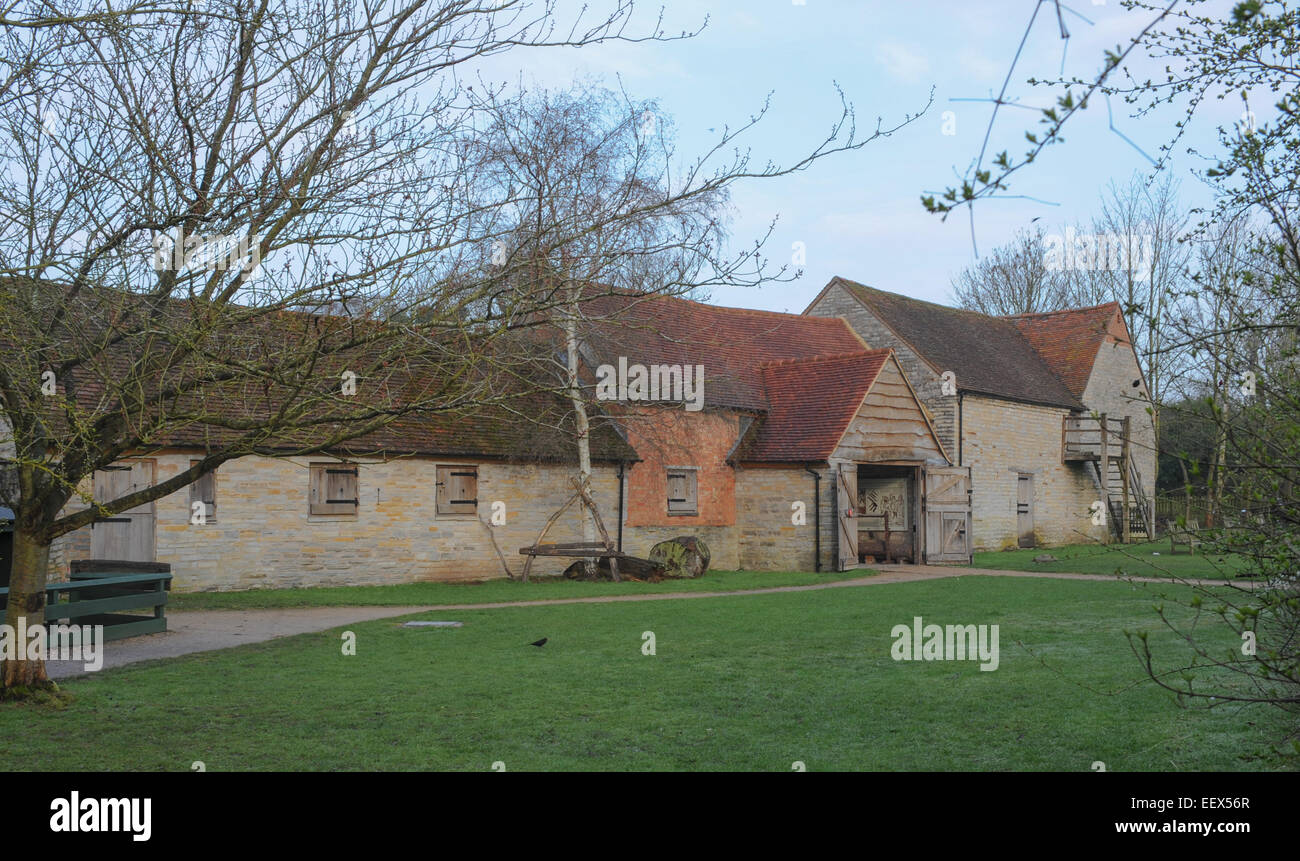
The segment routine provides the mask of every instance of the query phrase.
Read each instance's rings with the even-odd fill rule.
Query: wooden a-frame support
[[[534,543],[533,548],[540,547],[543,539],[554,524],[575,501],[580,501],[591,513],[599,531],[606,551],[612,554],[615,550],[615,544],[610,538],[597,507],[589,493],[576,478],[571,478],[570,482],[576,490],[558,510],[549,517]],[[621,582],[617,558],[613,555],[605,557],[609,559],[612,579],[616,582]],[[521,578],[523,582],[528,582],[531,565],[535,556],[527,555]]]

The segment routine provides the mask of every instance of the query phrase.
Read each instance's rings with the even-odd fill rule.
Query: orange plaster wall
[[[624,417],[629,441],[642,461],[629,469],[627,481],[627,526],[735,526],[735,474],[725,459],[737,440],[740,419],[737,414],[687,411],[679,406],[656,409],[653,419],[643,413]],[[667,471],[667,467],[697,467],[697,515],[667,515]]]

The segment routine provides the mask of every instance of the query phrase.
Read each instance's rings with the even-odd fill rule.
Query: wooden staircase
[[[1106,413],[1096,417],[1068,416],[1063,419],[1062,440],[1062,459],[1066,462],[1083,462],[1091,464],[1093,475],[1103,501],[1111,533],[1120,541],[1149,540],[1155,537],[1150,500],[1131,454],[1130,419],[1109,420]]]

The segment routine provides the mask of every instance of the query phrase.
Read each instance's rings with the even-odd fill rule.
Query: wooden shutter
[[[697,514],[697,472],[692,469],[670,469],[667,473],[667,509],[669,513]]]
[[[439,516],[477,517],[477,467],[464,465],[449,465],[437,467],[436,511]]]
[[[212,471],[201,476],[190,485],[190,515],[194,515],[194,502],[203,502],[205,517],[207,521],[214,521],[216,514],[215,506],[216,502],[216,473]],[[191,460],[191,467],[201,462],[197,460]]]
[[[329,463],[327,464],[311,464],[311,478],[309,498],[309,510],[311,514],[356,514],[359,506],[359,476],[357,464],[347,463]]]

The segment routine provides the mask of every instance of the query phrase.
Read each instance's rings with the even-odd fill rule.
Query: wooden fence
[[[1210,508],[1208,499],[1202,495],[1195,495],[1191,496],[1190,513],[1186,496],[1180,492],[1157,495],[1154,501],[1156,521],[1162,530],[1166,521],[1175,521],[1179,518],[1187,515],[1189,520],[1195,520],[1203,529],[1209,521]]]

